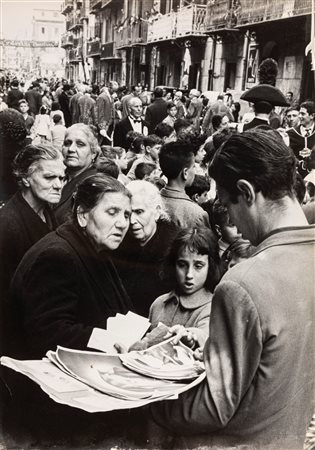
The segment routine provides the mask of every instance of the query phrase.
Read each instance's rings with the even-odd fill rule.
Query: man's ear
[[[195,193],[192,197],[192,200],[196,203],[198,203],[199,196],[200,195],[196,193],[196,195]]]
[[[186,181],[188,177],[188,172],[189,168],[185,167],[181,172],[183,179]]]
[[[30,187],[30,184],[28,179],[24,177],[23,176],[22,181],[23,187]]]
[[[249,206],[253,204],[255,200],[256,196],[255,190],[254,189],[251,183],[246,180],[242,179],[239,179],[236,184],[239,191],[245,201]]]
[[[79,224],[82,229],[86,228],[87,222],[87,215],[88,213],[83,211],[82,207],[80,205],[77,209],[77,219]]]

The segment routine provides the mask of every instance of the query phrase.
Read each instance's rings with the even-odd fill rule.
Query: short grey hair
[[[150,205],[152,210],[159,209],[160,213],[159,219],[169,221],[170,219],[168,214],[165,209],[164,205],[159,189],[152,183],[148,181],[142,180],[135,180],[128,183],[127,188],[131,194],[131,197],[136,194],[141,194],[142,198],[146,200],[148,205]]]
[[[76,123],[66,129],[65,138],[66,141],[69,132],[73,130],[77,130],[82,131],[85,135],[87,139],[90,146],[91,152],[95,155],[96,159],[101,152],[101,150],[96,135],[91,127],[85,124],[81,123]]]

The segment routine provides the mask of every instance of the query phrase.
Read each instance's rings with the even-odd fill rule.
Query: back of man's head
[[[270,114],[271,110],[272,112],[273,107],[269,102],[263,101],[259,101],[254,104],[254,110],[256,114]]]
[[[308,100],[300,104],[300,109],[303,108],[307,110],[308,114],[315,114],[315,105],[313,101]]]
[[[154,134],[150,134],[152,135],[145,136],[143,139],[143,143],[145,148],[148,147],[152,147],[156,145],[162,145],[162,139],[156,135]]]
[[[155,135],[156,135],[162,139],[165,137],[169,137],[172,133],[174,130],[169,124],[162,122],[161,122],[155,127],[154,131]]]
[[[256,129],[248,131],[241,134],[232,135],[220,148],[216,153],[209,168],[209,173],[210,177],[214,178],[218,186],[226,190],[232,202],[236,203],[238,197],[241,193],[238,187],[238,180],[245,180],[251,183],[257,193],[261,192],[265,198],[275,201],[279,200],[286,196],[294,197],[294,192],[296,165],[296,159],[291,149],[286,146],[284,142],[273,134],[267,131]]]
[[[161,98],[163,95],[163,89],[159,87],[156,87],[154,90],[154,97],[157,98]]]
[[[175,141],[163,145],[160,151],[159,158],[160,166],[163,173],[169,180],[175,180],[180,174],[183,169],[191,167],[194,161],[194,155],[193,148],[190,144],[186,144],[182,142]]]

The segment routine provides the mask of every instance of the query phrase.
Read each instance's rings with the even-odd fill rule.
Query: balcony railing
[[[69,52],[69,62],[77,62],[79,61],[78,52],[77,54],[77,49],[71,49]]]
[[[99,56],[100,54],[100,41],[98,40],[94,40],[87,43],[87,55],[88,57]]]
[[[148,25],[148,33],[147,42],[155,42],[172,39],[193,35],[197,35],[204,34],[206,30],[206,12],[207,10],[205,5],[190,4],[188,6],[180,8],[178,12],[172,12],[155,19],[152,23]]]
[[[230,19],[230,0],[217,0],[214,2],[209,2],[207,6],[206,19],[206,27],[207,31],[220,30],[220,29],[231,28],[236,25],[235,21],[234,25]]]
[[[82,26],[82,24],[80,20],[80,16],[79,9],[77,12],[70,17],[69,18],[69,28],[67,29],[71,30],[76,28]]]
[[[90,0],[90,12],[93,13],[94,13],[96,9],[100,8],[102,5],[102,0]]]
[[[147,42],[147,38],[148,24],[143,21],[139,21],[131,25],[128,25],[123,28],[119,30],[116,30],[115,35],[115,42],[117,48],[121,48],[135,45],[144,44]]]
[[[268,21],[290,18],[301,15],[311,14],[311,6],[312,0],[276,0],[278,1],[270,0],[242,0],[242,3],[239,14],[237,18],[237,25],[248,25]]]
[[[116,59],[120,58],[116,50],[116,43],[114,42],[107,42],[109,43],[101,44],[101,50],[100,59],[104,60],[109,59]]]
[[[73,36],[66,33],[61,36],[61,46],[62,48],[66,48],[72,46],[73,46]]]
[[[73,6],[73,0],[64,0],[61,6],[61,13],[64,15],[68,13],[72,10]]]

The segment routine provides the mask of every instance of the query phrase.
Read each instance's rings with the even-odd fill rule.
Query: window
[[[44,34],[45,34],[45,29],[43,26],[41,29],[41,33]]]

